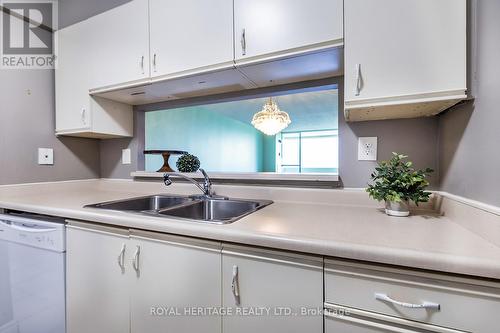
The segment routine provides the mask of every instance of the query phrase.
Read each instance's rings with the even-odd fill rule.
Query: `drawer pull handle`
[[[436,310],[440,311],[440,304],[431,302],[424,302],[420,304],[415,304],[398,301],[391,298],[386,294],[378,293],[375,294],[375,299],[378,300],[386,302],[406,308],[420,308]]]

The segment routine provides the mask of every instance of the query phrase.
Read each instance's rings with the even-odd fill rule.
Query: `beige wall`
[[[134,117],[134,137],[121,139],[101,140],[100,143],[100,172],[102,178],[112,178],[125,179],[130,178],[130,173],[139,170],[144,170],[145,166],[144,159],[142,152],[144,149],[144,112],[135,112]],[[127,149],[131,149],[132,159],[131,164],[123,165],[121,162],[122,149]]]
[[[0,184],[96,178],[100,175],[99,164],[99,150],[98,142],[94,140],[71,138],[56,138],[54,134],[54,72],[49,70],[0,70]],[[41,166],[37,164],[37,150],[39,148],[53,148],[55,162],[54,166]]]
[[[0,70],[0,184],[83,179],[100,177],[101,172],[100,157],[100,146],[98,140],[64,137],[56,138],[54,134],[55,123],[54,118],[54,72],[49,70]],[[59,0],[60,26],[64,27],[130,0]],[[38,147],[54,149],[55,162],[54,166],[38,166],[37,161],[37,151]]]
[[[476,20],[471,20],[472,29],[470,41],[471,45],[471,53],[472,85],[475,101],[466,103],[449,111],[439,118],[441,189],[448,192],[494,205],[500,206],[500,93],[500,18],[500,1],[496,0],[472,1],[472,10],[476,10]]]

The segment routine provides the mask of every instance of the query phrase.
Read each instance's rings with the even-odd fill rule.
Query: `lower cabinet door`
[[[323,263],[321,258],[306,256],[297,256],[286,253],[271,251],[256,250],[240,247],[223,247],[223,304],[228,313],[223,319],[223,333],[323,333],[323,317],[321,312],[323,303],[323,280],[322,275]]]
[[[135,270],[135,274],[130,274],[131,284],[131,333],[163,333],[167,332],[184,333],[198,332],[209,333],[221,333],[221,318],[219,312],[221,305],[221,243],[200,241],[186,238],[136,231],[132,231],[131,239],[133,251],[131,263]]]
[[[67,229],[67,256],[66,279],[67,307],[67,333],[120,333],[129,332],[129,304],[128,283],[125,262],[128,249],[128,231],[122,234],[119,229],[115,230],[108,228],[104,231],[75,227],[70,225]]]

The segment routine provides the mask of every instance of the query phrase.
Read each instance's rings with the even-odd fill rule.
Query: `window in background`
[[[273,100],[278,104],[279,109],[288,113],[292,122],[278,135],[269,136],[256,129],[251,123],[254,114],[262,110],[264,104],[269,100],[267,96],[257,98],[147,112],[145,116],[145,149],[150,150],[177,150],[186,151],[198,157],[203,168],[210,172],[232,173],[259,172],[284,173],[338,173],[338,98],[337,89],[332,86],[325,86],[292,93],[283,92],[280,96],[273,95]],[[163,163],[161,156],[147,155],[146,160],[146,171],[156,171]],[[177,157],[172,156],[170,164],[174,168]]]
[[[277,138],[277,170],[282,173],[338,173],[338,130],[319,130],[315,131],[291,132],[282,133]]]

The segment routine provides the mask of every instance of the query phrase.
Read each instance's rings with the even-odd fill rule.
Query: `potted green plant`
[[[379,163],[371,177],[373,184],[368,186],[367,191],[372,198],[379,201],[385,201],[385,213],[391,216],[400,216],[402,217],[409,216],[409,203],[414,202],[417,206],[421,202],[428,202],[431,193],[424,190],[430,184],[427,180],[428,175],[434,171],[429,168],[422,170],[414,170],[412,161],[406,161],[407,156],[393,152],[392,160]]]
[[[177,168],[179,172],[183,172],[188,173],[197,172],[200,167],[200,160],[195,156],[191,154],[187,153],[186,153],[179,157],[179,158],[176,163]]]

